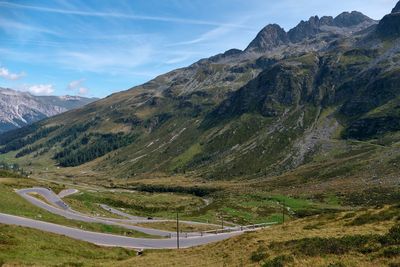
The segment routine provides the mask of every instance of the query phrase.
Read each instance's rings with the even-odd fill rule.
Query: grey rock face
[[[312,38],[316,36],[320,33],[328,31],[337,32],[340,28],[340,32],[346,32],[346,28],[349,31],[353,30],[354,26],[358,30],[357,25],[363,25],[360,29],[365,28],[375,23],[372,19],[359,12],[353,11],[352,13],[344,12],[334,18],[329,16],[325,16],[320,18],[317,16],[312,17],[307,21],[301,21],[295,28],[291,29],[288,33],[289,38],[291,42],[296,43],[303,41],[308,38]]]
[[[400,12],[400,0],[395,7],[393,9],[391,13],[396,13]]]
[[[59,114],[71,109],[80,107],[97,99],[86,98],[74,96],[35,96],[25,92],[21,92],[9,89],[0,88],[0,133],[27,125],[42,119]]]
[[[283,44],[287,44],[289,41],[287,34],[284,29],[282,29],[279,25],[275,24],[270,24],[272,25],[268,25],[260,31],[256,37],[249,45],[246,49],[245,51],[249,52],[250,51],[260,52],[264,52],[272,49],[278,46]]]
[[[350,13],[348,12],[344,12],[337,16],[333,21],[333,26],[342,27],[350,27],[358,25],[362,23],[368,22],[372,23],[373,21],[372,19],[359,12],[355,11],[354,11]]]
[[[313,16],[315,17],[311,17],[308,21],[301,21],[295,28],[291,29],[288,33],[290,40],[294,43],[300,42],[301,41],[309,37],[314,36],[320,32],[321,21],[318,16]],[[325,23],[327,22],[326,18],[323,22]]]
[[[400,12],[396,12],[398,13],[392,13],[387,15],[380,21],[376,30],[378,35],[382,38],[396,38],[400,37]]]

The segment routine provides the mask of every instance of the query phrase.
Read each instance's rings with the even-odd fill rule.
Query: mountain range
[[[88,98],[76,96],[36,96],[27,92],[23,92],[10,89],[0,88],[0,133],[25,126],[32,123],[40,120],[49,117],[59,114],[68,110],[81,107],[98,99],[95,98]]]
[[[42,159],[51,160],[55,166],[68,167],[68,171],[82,174],[89,170],[105,177],[132,178],[138,175],[153,173],[179,174],[210,179],[262,179],[274,186],[302,186],[317,179],[321,186],[334,184],[356,188],[354,184],[370,184],[383,183],[389,186],[397,183],[400,132],[400,6],[398,3],[392,12],[378,22],[358,12],[345,12],[336,17],[312,17],[287,32],[278,25],[272,24],[263,28],[245,50],[233,49],[160,76],[142,85],[112,95],[81,108],[67,112],[0,136],[0,153],[38,165]]]

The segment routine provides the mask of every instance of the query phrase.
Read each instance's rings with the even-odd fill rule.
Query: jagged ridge
[[[9,89],[0,88],[0,133],[6,131],[24,126],[45,118],[56,115],[71,109],[81,107],[97,99],[93,99],[75,96],[35,96],[25,92],[21,92]]]
[[[234,49],[160,76],[146,84],[110,96],[87,106],[81,110],[68,112],[34,125],[36,128],[26,134],[15,133],[23,142],[0,136],[3,152],[25,149],[22,158],[32,160],[38,157],[53,159],[55,163],[67,166],[75,155],[81,155],[72,163],[87,169],[129,179],[139,173],[159,171],[188,173],[209,178],[256,177],[283,173],[331,152],[338,143],[346,147],[352,138],[371,142],[375,138],[385,138],[389,144],[398,140],[398,124],[393,122],[399,119],[398,107],[400,99],[399,50],[395,34],[384,40],[379,35],[383,22],[378,23],[357,12],[342,14],[336,17],[312,17],[308,22],[302,22],[287,34],[279,25],[269,25],[260,32],[245,51]],[[108,146],[106,150],[95,147],[99,140]],[[49,133],[48,126],[60,125]],[[35,134],[30,139],[25,136]]]

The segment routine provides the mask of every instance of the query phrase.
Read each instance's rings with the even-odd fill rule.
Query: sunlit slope
[[[178,173],[213,179],[261,178],[285,173],[306,164],[321,163],[320,159],[331,160],[328,155],[343,153],[349,149],[361,151],[375,145],[383,148],[381,155],[387,161],[394,157],[383,151],[395,151],[399,138],[400,122],[398,109],[400,98],[399,51],[396,33],[389,34],[382,30],[381,23],[388,23],[397,18],[398,13],[391,14],[378,24],[357,12],[343,14],[334,20],[321,19],[320,28],[315,29],[314,17],[286,33],[278,25],[270,25],[263,29],[249,47],[244,51],[232,50],[160,76],[145,84],[110,96],[80,109],[72,111],[0,137],[1,152],[4,158],[31,166],[46,167],[57,166],[86,171],[90,170],[120,178],[128,178],[145,173]]]

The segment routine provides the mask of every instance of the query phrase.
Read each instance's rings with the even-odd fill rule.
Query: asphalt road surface
[[[172,236],[176,233],[172,232],[130,225],[123,222],[129,222],[129,220],[120,220],[118,221],[88,216],[90,215],[83,214],[73,210],[66,204],[52,191],[48,189],[44,188],[30,188],[28,189],[24,189],[18,190],[15,192],[32,204],[50,212],[64,217],[68,219],[92,223],[100,223],[104,224],[117,226],[136,231],[142,232],[150,235],[166,237]],[[45,198],[49,202],[54,205],[48,204],[28,194],[33,193],[39,194]]]
[[[66,190],[61,190],[63,191],[59,192],[58,196],[61,198],[65,198],[64,197],[80,192],[76,189],[64,189]]]
[[[32,219],[0,213],[0,223],[32,228],[73,238],[104,246],[112,246],[143,249],[171,249],[177,247],[176,232],[171,232],[135,226],[129,223],[142,221],[143,217],[138,217],[132,216],[131,219],[121,219],[93,217],[73,210],[57,195],[49,189],[39,187],[34,188],[16,190],[16,193],[34,205],[50,212],[64,217],[69,219],[93,223],[99,223],[118,226],[156,236],[169,237],[169,238],[160,239],[134,238],[123,236],[86,231],[79,229],[55,224]],[[184,248],[196,246],[218,241],[226,239],[243,233],[245,231],[233,230],[228,233],[182,233],[180,239],[180,247]],[[38,194],[46,199],[47,203],[32,196],[32,193]],[[72,190],[68,190],[64,192],[67,195],[77,192]],[[114,209],[113,209],[122,215],[129,215]],[[107,205],[102,208],[110,208]]]
[[[62,235],[72,238],[104,246],[111,246],[141,249],[170,249],[178,247],[176,238],[162,239],[156,239],[134,238],[86,231],[78,229],[45,222],[21,217],[0,213],[0,223],[4,224],[15,225],[31,228]],[[196,237],[180,238],[180,247],[184,248],[196,246],[223,240],[240,234],[243,232],[232,232],[230,233],[209,235],[201,237]]]
[[[23,197],[32,204],[37,206],[50,212],[64,217],[70,219],[87,222],[101,223],[110,225],[114,225],[156,236],[169,237],[176,236],[176,232],[167,231],[131,225],[133,224],[138,223],[167,222],[172,220],[154,219],[156,218],[150,220],[147,218],[130,215],[106,205],[100,205],[102,208],[120,216],[127,218],[127,219],[110,218],[102,217],[95,217],[83,214],[70,208],[61,198],[48,188],[36,187],[33,188],[17,190],[16,193]],[[33,193],[38,194],[45,198],[50,205],[30,195]],[[216,225],[198,222],[184,221],[181,220],[182,223],[204,225],[216,226]],[[201,236],[205,233],[195,232],[184,233],[185,236]],[[225,229],[231,229],[231,227],[225,227]]]

